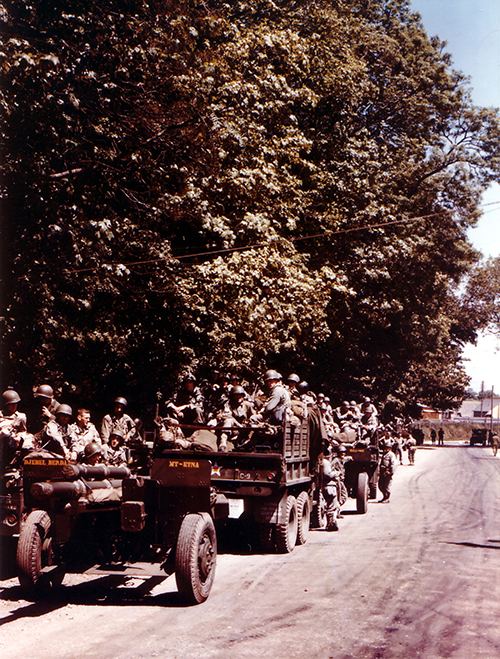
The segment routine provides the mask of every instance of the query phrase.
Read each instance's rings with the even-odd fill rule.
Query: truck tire
[[[297,496],[297,516],[298,520],[297,525],[297,545],[302,545],[306,543],[308,538],[311,519],[311,504],[308,492],[304,491]]]
[[[30,513],[23,524],[19,538],[16,557],[19,581],[22,587],[31,590],[44,590],[60,585],[64,577],[64,573],[62,569],[52,572],[48,576],[42,573],[42,568],[54,565],[51,532],[51,519],[46,511],[37,510]]]
[[[360,472],[358,476],[357,486],[356,491],[356,509],[358,514],[364,514],[367,512],[368,502],[368,474],[364,472]]]
[[[291,495],[287,496],[285,513],[283,522],[276,525],[276,548],[279,553],[290,553],[294,548],[296,544],[297,536],[298,519],[297,514],[297,503],[295,497]]]
[[[177,544],[175,562],[175,576],[178,590],[183,600],[190,604],[203,603],[208,597],[214,581],[217,551],[216,533],[212,519],[208,513],[187,514],[181,524]]]
[[[323,496],[320,491],[313,504],[313,507],[311,513],[311,528],[316,529],[322,529],[326,527],[326,504]]]

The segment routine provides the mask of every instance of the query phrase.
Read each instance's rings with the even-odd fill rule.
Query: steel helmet
[[[276,370],[272,370],[272,369],[267,371],[264,377],[265,382],[266,381],[273,380],[281,380],[281,376]]]
[[[3,404],[6,405],[11,404],[15,404],[20,403],[21,399],[18,393],[12,389],[8,389],[2,393]]]
[[[102,450],[100,446],[95,442],[91,442],[85,446],[84,451],[84,456],[86,459],[90,459],[92,457],[97,454],[102,454]]]
[[[342,404],[340,404],[344,407],[348,407],[353,404],[351,403],[350,405],[349,401],[342,401]]]
[[[301,381],[299,385],[300,390],[305,392],[308,391],[310,386],[308,382],[306,381]]]
[[[317,395],[318,399],[324,400],[323,399],[325,398],[325,394],[323,393],[318,393],[318,397]]]
[[[113,429],[110,434],[110,438],[113,436],[117,437],[123,440],[125,439],[125,435],[122,431],[118,429]]]
[[[196,378],[193,373],[189,373],[184,377],[183,382],[196,382]]]
[[[300,379],[298,375],[294,373],[293,373],[289,375],[287,379],[288,382],[293,382],[297,384],[301,383],[300,382]]]
[[[113,400],[114,404],[119,404],[125,407],[128,405],[128,401],[123,397],[118,397]]]
[[[46,384],[43,384],[38,386],[34,394],[34,397],[36,397],[53,398],[54,393],[52,388],[51,386]]]
[[[232,386],[229,392],[229,395],[232,396],[241,395],[245,395],[246,393],[243,387],[239,385],[234,385],[236,386]]]
[[[357,406],[357,404],[355,400],[351,400],[350,402],[350,406],[354,406],[353,407]]]
[[[62,414],[72,416],[73,412],[72,413],[72,409],[69,405],[65,404],[59,404],[55,411],[55,415],[58,416]]]

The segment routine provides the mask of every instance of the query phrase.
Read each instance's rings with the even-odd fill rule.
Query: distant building
[[[496,396],[492,398],[484,398],[482,401],[477,399],[467,399],[463,401],[460,407],[452,416],[464,419],[474,419],[487,418],[500,419],[500,397]]]

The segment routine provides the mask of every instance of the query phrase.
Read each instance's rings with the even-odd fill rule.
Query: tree
[[[456,286],[477,260],[465,234],[477,219],[480,193],[498,172],[498,120],[495,112],[473,107],[462,75],[455,72],[440,40],[428,38],[406,0],[348,2],[256,0],[252,2],[127,1],[30,3],[14,0],[3,15],[5,40],[3,70],[4,212],[10,220],[5,233],[13,258],[5,264],[6,297],[5,332],[11,382],[48,378],[69,389],[83,386],[81,396],[127,387],[145,398],[187,368],[210,369],[226,364],[253,372],[267,364],[300,369],[309,380],[326,383],[337,396],[371,393],[381,398],[421,398],[444,405],[460,396],[466,381],[459,357],[462,343],[474,338],[478,325],[474,317],[464,314]]]
[[[465,309],[475,320],[476,326],[500,336],[500,257],[494,257],[477,264],[471,271],[469,275],[463,303]]]

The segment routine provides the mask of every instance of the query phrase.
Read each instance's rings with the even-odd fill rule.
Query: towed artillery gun
[[[210,492],[210,468],[208,463],[184,459],[177,453],[174,460],[161,457],[153,459],[149,476],[133,476],[127,467],[109,467],[105,465],[73,465],[63,458],[44,452],[32,454],[25,458],[23,467],[25,502],[29,513],[21,530],[17,553],[18,572],[21,585],[40,594],[46,589],[61,584],[66,571],[91,574],[145,577],[175,574],[178,589],[183,600],[189,603],[199,603],[207,599],[214,580],[217,550]]]
[[[376,499],[379,473],[380,452],[378,434],[376,429],[370,437],[369,441],[366,445],[359,442],[352,444],[346,445],[346,450],[344,466],[345,470],[345,476],[344,480],[349,496],[356,499],[356,509],[359,514],[365,514],[367,511],[369,499]]]

